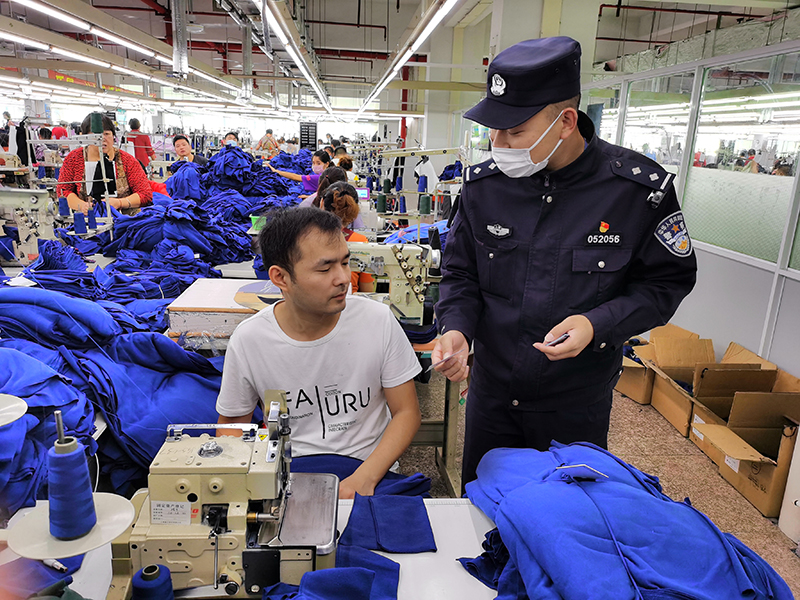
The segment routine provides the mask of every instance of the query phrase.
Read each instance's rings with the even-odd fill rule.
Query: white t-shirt
[[[291,423],[293,454],[297,456],[332,452],[365,460],[377,446],[391,417],[383,390],[403,384],[417,375],[422,370],[410,343],[388,307],[367,297],[347,296],[346,306],[333,330],[324,337],[314,341],[298,341],[289,337],[276,322],[273,304],[240,323],[231,337],[226,354],[221,388],[216,409],[221,416],[235,417],[249,414],[263,397],[266,390],[286,389]]]

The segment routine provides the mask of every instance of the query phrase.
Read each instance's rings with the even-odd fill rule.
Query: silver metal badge
[[[487,225],[486,229],[489,233],[498,238],[503,238],[508,237],[511,233],[511,228],[503,226],[498,223],[497,224]]]
[[[500,96],[505,93],[506,83],[502,77],[498,74],[494,74],[492,77],[492,81],[490,91],[495,96]]]
[[[639,167],[635,167],[631,170],[633,175],[637,175],[641,173],[641,169]]]

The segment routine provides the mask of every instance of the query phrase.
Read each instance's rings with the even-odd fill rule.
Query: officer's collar
[[[565,183],[583,178],[588,173],[594,172],[595,168],[595,162],[599,156],[598,145],[598,140],[595,134],[595,128],[593,123],[589,117],[583,111],[578,111],[578,131],[587,143],[582,153],[572,162],[566,166],[556,171],[543,171],[536,176]]]

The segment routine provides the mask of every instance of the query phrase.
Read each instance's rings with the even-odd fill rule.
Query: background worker
[[[343,236],[341,222],[334,214],[315,208],[298,208],[279,212],[269,220],[259,234],[258,244],[271,281],[282,291],[283,300],[269,306],[241,323],[232,334],[227,351],[217,407],[220,423],[250,422],[254,410],[266,390],[286,390],[292,424],[292,451],[295,456],[334,453],[364,460],[355,472],[340,483],[340,498],[353,498],[355,494],[372,495],[377,484],[408,447],[420,424],[420,413],[413,378],[422,369],[404,333],[387,306],[366,298],[346,294],[350,283],[349,251]],[[219,430],[223,436],[234,430]]]
[[[278,170],[268,164],[269,168],[275,173],[290,180],[302,182],[306,194],[312,194],[316,192],[318,188],[321,175],[330,164],[330,155],[322,149],[314,153],[312,157],[312,173],[307,175],[302,175],[286,171]]]
[[[189,162],[193,162],[202,167],[207,165],[209,161],[205,156],[194,154],[189,140],[184,134],[179,134],[173,137],[173,144],[175,151],[179,158],[179,160],[185,160]]]
[[[141,132],[140,129],[141,125],[138,119],[134,118],[129,121],[129,126],[131,130],[127,137],[134,144],[134,154],[136,158],[145,170],[149,164],[150,160],[155,158],[156,154],[152,147],[149,135]]]
[[[481,457],[494,447],[528,447],[546,451],[552,440],[564,443],[587,441],[606,448],[613,389],[621,369],[622,343],[630,337],[666,323],[695,284],[696,260],[669,173],[648,158],[599,139],[589,118],[578,110],[580,95],[580,45],[573,39],[562,37],[524,41],[501,52],[489,66],[486,98],[464,116],[490,128],[493,158],[466,170],[460,205],[447,241],[437,314],[441,335],[431,358],[434,363],[474,344],[474,364],[467,405],[462,485],[472,480]],[[464,353],[436,368],[453,381],[461,381],[469,374]]]
[[[103,131],[102,152],[97,146],[91,145],[74,149],[64,159],[60,172],[57,193],[59,197],[67,197],[70,208],[87,214],[94,204],[105,199],[106,192],[112,195],[108,200],[111,206],[119,210],[130,211],[152,203],[152,191],[146,176],[139,162],[131,155],[115,147],[116,126],[105,114],[101,115]],[[91,134],[91,113],[81,123],[81,135]],[[104,160],[105,174],[110,181],[104,185],[99,160]],[[86,173],[86,163],[90,163],[95,172]],[[91,193],[87,192],[86,180],[92,182]]]
[[[270,159],[277,155],[279,151],[279,146],[277,142],[274,138],[272,129],[267,129],[265,135],[260,139],[255,148],[255,150],[261,150],[265,151]]]

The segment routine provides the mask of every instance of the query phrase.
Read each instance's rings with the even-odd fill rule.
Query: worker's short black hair
[[[329,149],[331,154],[334,152],[334,147],[330,145],[325,145],[322,150],[327,152]]]
[[[341,144],[342,143],[338,140],[339,139],[333,138],[331,142],[331,144],[334,149],[340,146]]]
[[[129,122],[129,126],[131,130],[136,130],[140,129],[141,125],[140,121],[136,118],[132,118]]]
[[[339,156],[348,154],[346,147],[342,145],[339,146],[335,148],[335,156]]]
[[[268,134],[272,134],[273,132],[273,130],[271,129],[267,129],[266,132]]]
[[[319,150],[314,153],[313,156],[315,156],[320,159],[320,161],[324,163],[325,164],[330,163],[331,159],[330,155],[323,149],[324,150]]]
[[[176,141],[183,140],[186,141],[191,147],[191,143],[187,136],[186,136],[182,134],[178,134],[173,137],[173,147]]]
[[[91,113],[86,116],[80,126],[80,133],[84,135],[92,133],[91,128],[91,121],[92,115],[97,113]],[[103,131],[111,131],[116,133],[116,127],[111,119],[103,113],[99,113],[101,116]]]
[[[48,128],[43,127],[38,130],[39,139],[43,139],[48,140],[52,139],[52,131]]]
[[[266,215],[266,223],[259,233],[258,238],[258,245],[266,271],[274,265],[285,270],[293,280],[294,266],[302,257],[299,250],[299,241],[302,236],[308,233],[313,229],[332,235],[341,235],[342,225],[341,221],[335,214],[312,207],[302,207],[274,211]]]
[[[238,133],[233,131],[231,131],[226,134],[225,135],[223,139],[229,137],[227,136],[232,136],[236,139],[237,143],[239,140]]]

